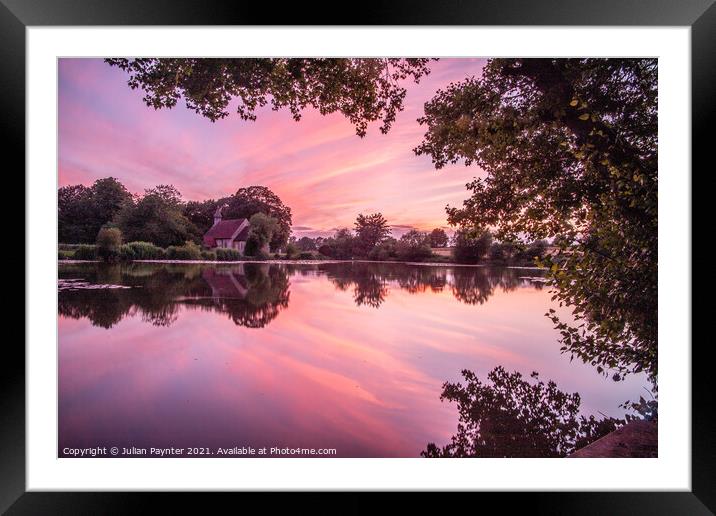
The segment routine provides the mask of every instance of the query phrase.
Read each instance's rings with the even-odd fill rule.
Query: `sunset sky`
[[[374,123],[365,138],[358,138],[352,125],[339,114],[324,116],[307,109],[300,123],[293,121],[288,111],[272,112],[269,107],[258,111],[256,122],[243,121],[234,113],[215,124],[185,108],[183,98],[173,110],[153,110],[142,103],[142,90],[129,90],[126,73],[105,63],[100,59],[61,59],[59,63],[59,186],[82,183],[89,186],[97,179],[113,175],[135,194],[159,184],[173,184],[187,201],[224,197],[245,186],[262,185],[269,187],[293,210],[293,230],[297,236],[326,236],[339,227],[351,227],[358,213],[383,212],[397,237],[411,227],[424,230],[446,226],[445,205],[460,205],[468,195],[464,185],[475,176],[483,175],[478,168],[455,165],[436,172],[428,156],[415,156],[412,149],[420,143],[424,131],[415,120],[423,113],[423,105],[441,87],[480,73],[484,59],[444,59],[431,65],[432,73],[418,84],[408,83],[405,108],[388,134],[383,136]]]

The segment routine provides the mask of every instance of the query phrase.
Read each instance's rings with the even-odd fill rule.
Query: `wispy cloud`
[[[125,74],[97,59],[61,59],[59,69],[59,185],[82,183],[88,185],[102,177],[115,176],[136,194],[157,184],[174,184],[187,199],[217,198],[233,193],[240,187],[259,184],[272,188],[292,210],[295,232],[324,234],[338,227],[352,227],[357,213],[382,212],[396,230],[414,228],[423,230],[446,225],[445,205],[460,205],[466,196],[465,183],[482,173],[478,168],[455,165],[437,172],[427,156],[414,156],[412,149],[420,143],[424,131],[415,119],[422,114],[423,105],[439,88],[481,72],[484,60],[446,59],[433,64],[433,72],[419,84],[409,85],[405,106],[388,135],[381,135],[374,123],[365,139],[358,138],[349,122],[339,114],[324,116],[310,109],[297,124],[287,112],[261,109],[255,122],[245,122],[235,116],[213,123],[186,109],[182,102],[174,109],[156,111],[145,106],[141,99],[143,92],[127,88]]]

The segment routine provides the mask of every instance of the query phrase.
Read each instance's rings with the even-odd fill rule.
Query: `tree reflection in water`
[[[166,264],[162,265],[133,263],[128,265],[97,265],[93,267],[64,265],[60,270],[61,278],[80,277],[95,285],[119,285],[133,287],[128,289],[109,288],[97,289],[82,289],[60,292],[58,300],[58,311],[60,315],[75,318],[87,317],[96,327],[111,328],[125,317],[140,314],[143,320],[157,326],[169,326],[175,322],[181,306],[227,314],[237,325],[253,328],[261,328],[270,323],[289,302],[289,281],[287,272],[282,267],[265,264],[243,264],[227,266],[209,266],[194,264]]]
[[[103,264],[63,264],[60,268],[60,278],[80,278],[93,285],[115,285],[132,287],[127,289],[114,288],[63,290],[59,296],[59,314],[74,318],[86,317],[96,326],[111,328],[126,316],[140,315],[145,322],[158,326],[170,326],[176,321],[181,306],[228,314],[237,325],[259,329],[270,323],[289,302],[289,276],[294,275],[325,275],[338,290],[346,291],[352,288],[355,305],[379,308],[389,295],[391,289],[401,289],[412,294],[449,289],[457,300],[470,304],[482,304],[498,289],[509,291],[531,282],[523,279],[524,271],[504,268],[468,267],[433,267],[392,263],[353,262],[302,266],[251,263],[226,265],[186,264],[156,264],[140,263],[109,265]],[[535,288],[541,288],[541,284],[530,283]]]
[[[336,288],[345,291],[352,288],[354,301],[358,306],[365,305],[377,308],[384,302],[391,288],[398,288],[413,294],[429,291],[439,292],[449,288],[455,299],[468,304],[483,304],[499,289],[506,292],[528,284],[537,289],[542,289],[542,284],[525,280],[525,270],[487,267],[433,266],[410,265],[401,263],[376,263],[354,262],[349,263],[322,265],[318,269],[325,272]],[[532,270],[531,274],[541,274],[541,272]]]
[[[339,291],[352,291],[355,305],[378,308],[389,298],[391,291],[400,290],[416,296],[426,292],[449,292],[460,302],[473,305],[483,304],[498,291],[510,291],[520,287],[542,288],[542,284],[524,278],[541,274],[536,271],[503,268],[411,265],[406,264],[353,262],[312,265],[287,265],[251,263],[223,265],[189,264],[61,264],[59,277],[72,288],[61,288],[58,297],[59,314],[70,318],[88,318],[95,327],[111,328],[125,317],[139,315],[145,321],[157,326],[170,326],[175,322],[182,308],[226,314],[237,325],[249,328],[263,328],[275,319],[289,304],[289,277],[323,276]],[[632,415],[624,419],[585,417],[579,414],[580,395],[561,392],[555,383],[540,381],[536,373],[526,380],[519,372],[508,373],[502,366],[491,371],[483,384],[472,371],[462,371],[467,384],[444,383],[441,399],[457,403],[459,423],[456,435],[442,448],[431,442],[420,455],[431,457],[559,457],[567,455],[625,423]],[[656,419],[656,400],[642,400],[624,406],[646,419]],[[96,288],[100,286],[120,286],[132,288]],[[82,288],[78,280],[93,288]]]
[[[187,299],[185,302],[190,305],[199,306],[204,309],[228,314],[232,321],[237,325],[252,328],[262,328],[275,319],[280,311],[288,306],[289,298],[289,284],[287,272],[279,267],[262,264],[245,264],[232,269],[218,268],[210,268],[203,271],[202,277],[212,289],[212,298]]]
[[[605,435],[633,419],[656,419],[656,402],[646,402],[642,399],[640,404],[631,404],[627,406],[636,414],[629,414],[623,419],[579,415],[580,397],[578,393],[569,394],[559,390],[553,381],[543,382],[535,371],[531,375],[532,381],[525,380],[519,372],[509,373],[499,365],[488,374],[487,382],[483,383],[473,372],[466,370],[461,372],[467,384],[445,382],[441,399],[456,403],[459,415],[458,430],[449,443],[441,448],[431,442],[420,455],[424,457],[514,457],[526,458],[539,457],[564,457]]]

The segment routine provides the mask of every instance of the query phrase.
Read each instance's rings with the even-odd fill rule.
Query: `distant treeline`
[[[435,254],[432,249],[452,247],[451,260],[460,263],[474,263],[487,262],[514,265],[534,265],[535,261],[544,257],[548,249],[548,241],[540,240],[527,244],[516,241],[495,241],[491,231],[474,227],[460,227],[450,239],[441,227],[425,232],[414,229],[397,238],[392,237],[389,225],[381,213],[368,215],[359,215],[356,220],[354,229],[344,228],[337,230],[333,236],[329,237],[290,239],[287,250],[294,246],[299,251],[316,251],[325,256],[336,259],[365,259],[383,261],[445,261],[445,256]]]
[[[252,186],[238,189],[234,194],[224,198],[199,201],[184,201],[176,187],[169,185],[159,185],[146,191],[141,195],[133,195],[115,178],[109,177],[95,181],[92,186],[76,185],[65,186],[58,190],[58,236],[61,243],[77,243],[94,244],[102,227],[117,227],[121,232],[124,240],[149,242],[161,248],[183,245],[188,241],[201,244],[204,233],[212,226],[214,213],[218,207],[223,206],[222,214],[224,218],[250,218],[255,214],[262,213],[275,221],[269,244],[272,249],[279,249],[286,245],[290,234],[291,221],[291,210],[268,188],[261,186]]]
[[[184,201],[176,188],[170,185],[161,185],[145,190],[144,195],[133,195],[114,177],[96,180],[92,186],[74,185],[62,187],[58,190],[59,213],[59,241],[67,246],[59,250],[59,259],[102,259],[106,261],[123,261],[140,259],[213,260],[223,261],[243,259],[237,250],[225,249],[213,250],[202,248],[202,236],[212,225],[215,212],[221,206],[223,218],[248,218],[251,224],[245,254],[253,258],[322,259],[362,259],[384,261],[453,261],[461,263],[476,263],[487,261],[494,263],[531,265],[546,254],[547,242],[542,240],[530,243],[495,241],[489,230],[472,227],[459,227],[451,240],[443,228],[436,228],[428,232],[412,229],[398,238],[393,237],[389,223],[381,213],[357,216],[353,229],[341,227],[329,238],[295,237],[291,235],[291,210],[268,188],[261,186],[241,188],[233,195],[216,200]],[[432,249],[449,247],[453,247],[451,258],[435,254]],[[271,255],[260,251],[268,247]]]

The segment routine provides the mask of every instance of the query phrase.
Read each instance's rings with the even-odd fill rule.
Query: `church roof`
[[[209,229],[204,235],[204,241],[207,245],[211,246],[215,245],[216,239],[229,239],[233,236],[243,223],[248,221],[245,219],[231,219],[221,220]],[[249,231],[248,223],[236,236],[233,240],[244,241],[247,239]]]

